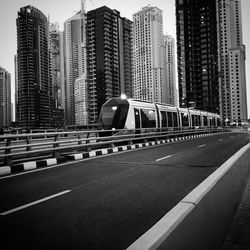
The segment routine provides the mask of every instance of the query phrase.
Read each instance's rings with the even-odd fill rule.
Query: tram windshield
[[[101,115],[100,116],[99,123],[102,129],[111,129],[112,127],[113,120],[115,113],[117,109],[117,106],[114,106],[110,107],[102,107]]]
[[[98,128],[101,129],[111,130],[112,129],[123,129],[125,125],[126,120],[129,106],[127,101],[122,100],[122,101],[115,99],[111,99],[108,103],[104,104],[101,110],[99,121],[99,125]]]

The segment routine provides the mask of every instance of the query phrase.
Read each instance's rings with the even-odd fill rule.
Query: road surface
[[[152,226],[203,180],[242,147],[249,142],[249,135],[245,133],[225,133],[211,136],[129,151],[94,158],[19,174],[14,176],[0,178],[0,209],[1,243],[7,249],[121,249],[125,249]]]

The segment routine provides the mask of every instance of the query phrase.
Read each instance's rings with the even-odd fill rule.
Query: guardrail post
[[[6,143],[6,147],[11,146],[11,138],[7,138]],[[10,148],[6,148],[8,149],[5,149],[5,154],[7,154],[11,153],[11,149]]]
[[[31,151],[31,146],[27,146],[30,144],[30,138],[28,135],[26,138],[27,148],[26,146],[26,151]]]
[[[90,147],[89,146],[85,146],[84,149],[84,151],[89,152],[90,152]],[[88,132],[86,137],[87,139],[90,138],[90,132]],[[86,145],[90,143],[90,140],[85,140],[85,143]]]
[[[7,165],[11,165],[12,163],[12,157],[10,156],[5,156],[4,161],[6,166]],[[6,145],[6,147],[11,146],[11,138],[7,138]],[[5,149],[5,154],[9,154],[11,153],[11,149],[10,148],[6,148],[8,149]]]
[[[128,141],[128,145],[133,145],[133,143],[132,138]]]
[[[59,156],[59,152],[56,150],[53,151],[53,156],[54,158],[58,158]],[[59,141],[59,134],[55,134],[54,141],[55,142]],[[59,147],[59,143],[54,143],[53,146],[53,148],[58,148]]]
[[[90,133],[88,131],[86,138],[90,138]],[[91,141],[88,140],[86,140],[85,143],[87,144]]]
[[[113,141],[109,144],[110,146],[110,148],[114,148],[115,146],[114,142]]]
[[[78,138],[77,136],[78,140],[78,145],[81,145],[82,144],[81,137],[80,133],[78,133]],[[79,147],[77,150],[78,152],[82,150],[80,149]]]
[[[131,136],[129,142],[128,140],[128,145],[133,145],[133,136]],[[134,134],[134,130],[128,130],[128,134],[130,135]]]

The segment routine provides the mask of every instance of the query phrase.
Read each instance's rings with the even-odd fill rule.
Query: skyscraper
[[[17,114],[18,98],[18,64],[17,55],[14,55],[14,70],[15,74],[14,72],[15,76],[15,95],[14,100],[15,100],[14,102],[15,104],[13,108],[14,108],[15,112],[14,111],[13,116],[15,113],[15,118],[13,119],[17,122],[18,121]]]
[[[166,103],[178,106],[176,93],[177,95],[176,84],[176,74],[175,69],[176,71],[175,60],[175,42],[174,38],[170,35],[164,35],[164,55],[165,53],[164,62],[164,68],[166,71],[166,82],[167,80],[166,86],[167,90],[166,91]]]
[[[132,79],[131,58],[131,47],[132,43],[131,36],[131,21],[120,17],[120,13],[105,6],[103,7],[87,12],[87,31],[88,75],[89,123],[96,123],[98,119],[101,107],[109,98],[119,96],[124,92],[129,96],[131,95],[132,84],[131,79]]]
[[[75,125],[75,98],[74,87],[76,79],[83,76],[83,75],[87,76],[86,73],[87,66],[86,65],[86,43],[85,18],[85,14],[83,2],[82,3],[82,8],[77,14],[65,21],[64,26],[64,45],[65,51],[64,49],[65,71],[65,97],[66,125]]]
[[[86,75],[83,75],[83,76],[76,79],[75,82],[74,86],[75,104],[75,124],[78,125],[88,125],[88,88],[86,79],[87,79]]]
[[[241,7],[241,0],[219,0],[219,20],[221,29],[220,30],[220,38],[221,70],[221,109],[220,111],[224,122],[239,122],[247,120],[247,112],[246,89],[245,62],[245,47],[242,40],[242,30]]]
[[[164,59],[163,32],[163,26],[162,11],[156,7],[147,6],[133,15],[133,56],[134,92],[134,96],[138,99],[159,102],[166,103],[166,70],[164,67]]]
[[[177,48],[178,70],[179,96],[180,107],[191,107],[212,112],[219,113],[219,79],[218,56],[218,38],[217,15],[217,0],[176,0],[176,14],[177,36]]]
[[[34,7],[29,5],[20,9],[16,20],[17,28],[17,44],[18,78],[18,93],[17,116],[20,126],[27,128],[49,128],[54,126],[54,118],[53,116],[54,110],[51,80],[49,45],[49,37],[48,22],[46,16],[39,10]]]
[[[11,77],[10,73],[0,66],[0,128],[6,127],[10,126],[11,122]]]
[[[61,62],[63,59],[63,52],[61,43],[64,41],[61,38],[61,33],[59,30],[59,25],[56,23],[52,24],[50,24],[49,31],[50,52],[51,58],[51,65],[52,87],[52,91],[53,99],[55,107],[55,111],[54,118],[55,116],[56,127],[63,127],[64,125],[64,107],[65,109],[64,96],[65,92],[64,87],[64,81],[62,72],[65,68],[61,67]]]
[[[132,70],[133,72],[132,61],[132,21],[126,18],[119,18],[118,21],[119,29],[118,27],[119,33],[119,69],[120,67],[119,74],[119,79],[121,86],[121,94],[125,94],[128,98],[132,98],[133,96],[133,87],[132,83],[133,79]]]

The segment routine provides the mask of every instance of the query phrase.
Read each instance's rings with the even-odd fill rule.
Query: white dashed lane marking
[[[156,161],[160,161],[168,158],[172,156],[173,155],[169,155],[155,160]]]
[[[71,192],[71,190],[66,190],[64,191],[63,191],[59,193],[52,195],[36,201],[29,203],[26,204],[15,208],[4,212],[1,212],[0,215],[2,215],[2,216],[10,214],[21,210],[35,205],[46,201],[54,198],[65,194]]]

